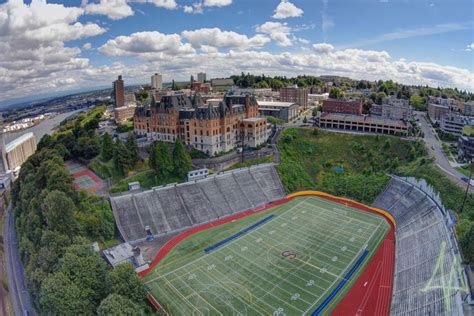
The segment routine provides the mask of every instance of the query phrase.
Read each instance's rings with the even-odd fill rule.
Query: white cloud
[[[401,29],[391,32],[380,35],[373,38],[360,40],[356,42],[346,45],[342,46],[342,48],[355,47],[361,47],[371,45],[378,44],[390,41],[425,36],[448,33],[463,30],[469,29],[469,23],[448,23],[446,24],[440,24],[429,26],[411,29]]]
[[[313,51],[273,53],[259,50],[230,50],[226,52],[220,52],[213,46],[201,44],[199,50],[175,53],[166,53],[158,54],[153,46],[137,48],[133,45],[123,45],[120,51],[110,50],[108,54],[135,56],[147,62],[138,62],[139,65],[147,65],[150,69],[159,68],[161,72],[167,73],[175,79],[187,79],[188,73],[202,69],[214,69],[213,76],[226,76],[237,73],[245,72],[292,76],[304,74],[319,75],[335,75],[346,76],[357,79],[377,80],[382,79],[392,79],[399,82],[409,84],[437,86],[449,86],[474,91],[474,74],[468,70],[460,68],[440,65],[432,63],[425,63],[401,59],[395,60],[385,51],[379,51],[356,49],[337,50],[329,43],[319,43],[312,47]],[[187,45],[177,41],[173,45]],[[142,74],[144,81],[148,73]],[[166,42],[165,39],[160,38],[159,42]],[[171,49],[171,45],[167,45],[167,50]],[[126,48],[129,52],[123,53]]]
[[[135,56],[147,59],[165,58],[168,56],[173,56],[186,55],[195,53],[194,48],[188,43],[182,43],[181,38],[178,34],[163,34],[154,30],[153,32],[141,32],[133,33],[129,36],[120,36],[113,39],[109,40],[99,48],[99,52],[111,56]]]
[[[292,41],[290,38],[290,33],[291,29],[286,23],[276,22],[266,22],[261,25],[256,27],[256,31],[260,33],[269,34],[270,38],[276,41],[278,45],[284,47],[292,45]]]
[[[61,4],[50,4],[45,1],[33,1],[28,5],[20,1],[12,1],[0,5],[0,67],[0,99],[3,99],[46,89],[70,89],[74,84],[66,78],[74,78],[89,67],[89,60],[80,57],[80,47],[67,47],[64,42],[94,36],[104,33],[105,29],[94,23],[84,23],[78,22],[79,17],[85,13],[84,8],[72,7],[66,7]]]
[[[155,5],[155,6],[167,9],[173,10],[178,8],[178,6],[175,0],[128,0],[128,2],[141,3],[150,3]]]
[[[474,43],[472,43],[468,45],[467,46],[465,50],[468,51],[473,51],[474,49]]]
[[[90,3],[84,6],[85,12],[89,14],[97,14],[104,15],[113,20],[117,20],[134,15],[132,8],[128,5],[126,0],[100,0],[100,3]]]
[[[277,7],[274,12],[273,18],[278,19],[284,19],[292,17],[298,17],[302,15],[304,11],[301,9],[297,7],[292,3],[286,0],[282,0]]]
[[[180,35],[196,48],[199,48],[204,45],[220,48],[224,48],[228,49],[233,48],[241,50],[253,47],[261,47],[270,42],[269,38],[260,34],[258,34],[250,38],[245,35],[230,31],[223,31],[218,28],[204,28],[191,31],[183,31]]]
[[[313,44],[313,48],[317,53],[326,54],[327,54],[334,49],[334,46],[330,44],[326,43],[319,43],[317,44]]]
[[[232,0],[204,0],[203,5],[209,7],[222,7],[227,6],[232,4]]]
[[[186,13],[198,14],[202,14],[203,12],[203,6],[202,2],[196,2],[191,5],[193,6],[184,5],[183,7],[183,11]]]
[[[323,33],[323,37],[326,42],[327,39],[329,30],[335,26],[335,24],[333,20],[329,15],[327,12],[328,10],[328,6],[329,0],[323,0],[323,7],[321,13],[321,28]]]
[[[92,48],[92,44],[90,43],[86,43],[83,45],[83,49],[86,50],[90,50]]]

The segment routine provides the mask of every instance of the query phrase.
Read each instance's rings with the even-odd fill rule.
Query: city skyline
[[[146,83],[154,73],[163,74],[163,82],[174,80],[189,80],[190,75],[205,71],[208,79],[246,72],[270,75],[338,75],[358,79],[391,79],[401,83],[449,87],[474,91],[472,21],[471,1],[418,1],[414,3],[399,1],[356,1],[344,2],[327,0],[317,1],[249,1],[215,0],[191,1],[182,0],[52,1],[29,1],[16,1],[0,4],[0,37],[4,40],[0,46],[5,53],[0,58],[0,102],[15,98],[32,97],[45,92],[58,93],[109,85],[118,75],[122,75],[128,84]]]

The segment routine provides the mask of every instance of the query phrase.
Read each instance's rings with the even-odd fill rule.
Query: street
[[[37,315],[31,303],[24,276],[24,272],[23,265],[20,259],[18,249],[18,244],[14,226],[13,213],[12,207],[10,204],[7,210],[4,231],[4,250],[6,258],[8,279],[9,288],[14,312],[15,315]]]
[[[451,166],[441,147],[441,142],[437,138],[433,129],[427,119],[425,112],[415,112],[415,117],[419,120],[418,122],[424,135],[424,139],[426,143],[428,148],[429,154],[435,158],[435,163],[439,169],[443,171],[451,180],[461,187],[465,189],[467,184],[462,179],[464,175]],[[473,191],[472,187],[470,190]]]

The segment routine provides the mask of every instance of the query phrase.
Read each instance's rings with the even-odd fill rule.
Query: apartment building
[[[463,128],[466,126],[474,125],[474,120],[468,117],[453,113],[448,113],[441,117],[440,125],[440,129],[445,133],[449,133],[460,137],[463,133]]]
[[[347,114],[362,115],[362,100],[345,100],[329,99],[322,101],[323,105],[322,111],[325,113],[342,113]]]
[[[281,88],[280,91],[280,101],[285,102],[290,102],[298,104],[301,108],[302,109],[307,109],[308,105],[308,89],[306,88],[299,88],[297,85],[289,87]]]
[[[428,106],[428,114],[431,120],[435,122],[436,122],[440,121],[442,117],[450,112],[449,106],[440,104],[433,103],[429,103]]]
[[[254,97],[249,95],[226,95],[218,104],[214,103],[204,104],[200,95],[196,94],[192,97],[181,95],[164,96],[158,101],[152,99],[151,105],[138,107],[134,116],[134,129],[137,134],[146,136],[151,139],[172,142],[179,138],[188,146],[198,149],[212,156],[218,153],[232,150],[242,145],[250,147],[256,147],[266,142],[267,138],[266,119],[259,116],[258,106]]]
[[[396,120],[410,120],[413,116],[413,108],[409,104],[408,100],[393,98],[395,97],[389,97],[383,99],[382,105],[374,104],[371,109],[371,114],[380,116],[384,118]]]

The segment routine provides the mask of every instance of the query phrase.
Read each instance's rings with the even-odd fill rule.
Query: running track
[[[395,228],[394,223],[388,217],[384,216],[391,227],[389,232],[370,261],[365,268],[364,271],[339,303],[333,310],[331,315],[337,316],[348,315],[389,315],[393,280],[395,252],[394,237]],[[355,208],[361,210],[380,215],[382,215],[374,209],[357,202],[324,194],[311,193],[305,194],[294,195],[277,201],[255,209],[246,211],[236,214],[195,227],[181,233],[168,241],[157,253],[149,268],[138,273],[140,277],[144,277],[179,243],[190,236],[198,232],[230,222],[287,202],[290,200],[299,196],[312,195]],[[147,296],[149,300],[156,309],[161,309],[161,306],[155,297],[148,293]]]

